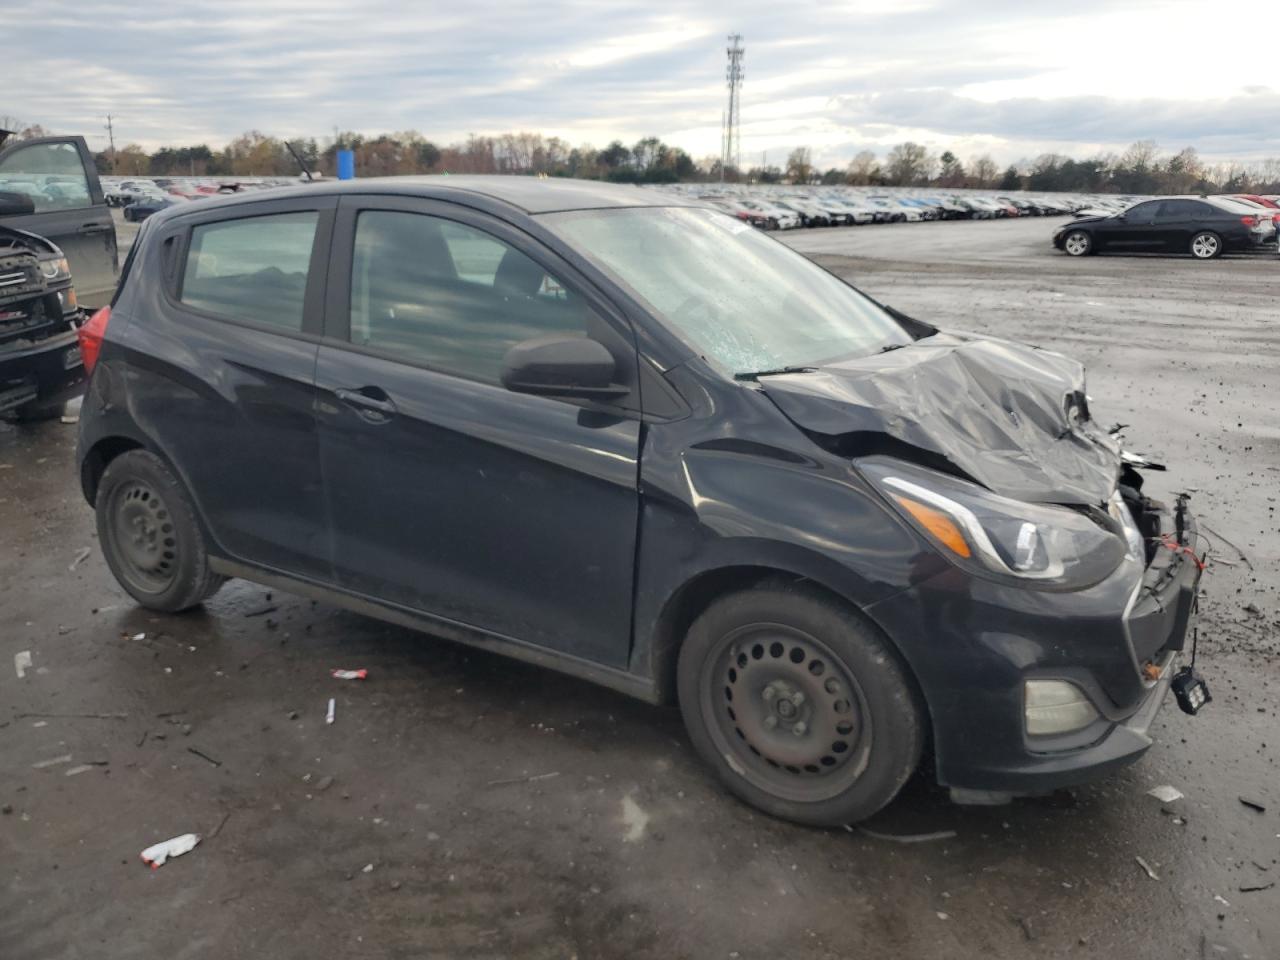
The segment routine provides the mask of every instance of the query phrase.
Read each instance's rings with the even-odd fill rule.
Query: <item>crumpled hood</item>
[[[783,413],[805,431],[843,440],[841,448],[883,451],[885,436],[899,455],[911,455],[902,445],[922,451],[926,462],[942,457],[959,473],[1004,496],[1034,502],[1099,505],[1107,500],[1115,488],[1120,467],[1120,446],[1088,417],[1082,364],[1061,355],[1008,341],[940,333],[891,352],[827,365],[814,372],[761,377],[758,384]]]

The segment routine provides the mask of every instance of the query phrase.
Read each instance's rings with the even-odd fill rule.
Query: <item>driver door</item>
[[[112,296],[118,274],[117,240],[110,208],[106,205],[93,157],[82,137],[48,137],[15,142],[0,152],[0,191],[20,193],[33,201],[34,213],[3,218],[3,225],[37,234],[56,244],[68,257],[79,302],[86,307],[104,306]]]

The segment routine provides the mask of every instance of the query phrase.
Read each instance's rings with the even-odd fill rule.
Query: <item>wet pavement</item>
[[[1127,423],[1129,443],[1171,466],[1148,481],[1161,494],[1187,489],[1215,544],[1204,586],[1200,660],[1216,701],[1194,720],[1167,703],[1153,730],[1158,742],[1140,763],[1094,786],[996,808],[957,808],[924,776],[862,830],[814,831],[765,818],[721,793],[692,753],[677,715],[580,682],[246,583],[233,581],[199,613],[161,617],[136,608],[107,573],[74,473],[74,425],[0,426],[0,958],[12,960],[100,957],[664,957],[1280,957],[1280,884],[1280,856],[1280,521],[1279,316],[1274,294],[1280,261],[1242,256],[1213,263],[1135,257],[1070,260],[1047,249],[1048,221],[815,230],[788,239],[884,301],[941,325],[1024,339],[1076,354],[1088,363],[1094,416]],[[152,872],[138,858],[144,846],[190,831],[205,835],[196,850]],[[335,681],[330,669],[368,667],[367,681]],[[1186,796],[1164,804],[1146,792],[1167,783]],[[888,838],[943,833],[915,844]]]

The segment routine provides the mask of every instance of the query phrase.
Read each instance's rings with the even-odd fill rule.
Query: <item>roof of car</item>
[[[697,204],[674,195],[633,186],[575,179],[496,175],[457,176],[442,174],[438,175],[408,176],[320,181],[310,184],[221,196],[200,202],[200,209],[249,201],[292,198],[308,194],[387,194],[441,198],[463,194],[498,202],[531,214],[599,208],[688,206]]]

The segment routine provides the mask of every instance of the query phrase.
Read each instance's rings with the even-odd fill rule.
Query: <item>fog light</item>
[[[1066,733],[1084,728],[1098,718],[1098,712],[1081,690],[1070,682],[1058,680],[1026,680],[1025,685],[1025,720],[1026,730],[1029,735],[1046,735]]]
[[[1190,665],[1180,669],[1171,682],[1171,686],[1180,709],[1187,714],[1194,715],[1212,699],[1206,683]]]

